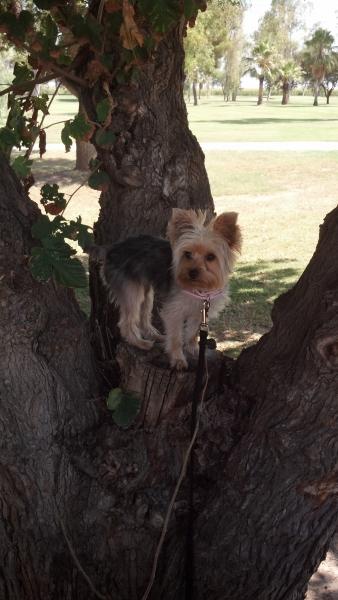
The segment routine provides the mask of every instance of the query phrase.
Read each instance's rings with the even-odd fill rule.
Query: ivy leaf
[[[184,14],[187,19],[191,19],[191,18],[197,11],[197,7],[194,0],[184,0],[183,5]]]
[[[32,70],[25,64],[16,62],[14,66],[13,72],[14,76],[13,81],[12,80],[13,85],[19,85],[24,82],[32,80],[34,78],[34,74]]]
[[[89,141],[94,130],[94,125],[88,122],[83,114],[79,114],[71,121],[67,121],[64,126],[61,132],[61,138],[66,148],[66,153],[70,150],[72,143],[72,138],[77,139],[75,140]]]
[[[33,161],[28,159],[24,156],[17,156],[11,165],[16,174],[19,178],[25,178],[29,173],[30,175],[31,167],[32,163],[33,165]]]
[[[125,428],[129,427],[132,423],[139,412],[141,403],[139,398],[134,394],[129,392],[125,392],[120,388],[115,388],[110,391],[107,401],[107,408],[113,412],[112,417],[115,423],[119,426]]]
[[[88,181],[88,185],[93,189],[99,190],[102,191],[106,191],[109,187],[110,183],[110,179],[108,174],[104,171],[97,171],[99,172],[92,173],[89,178]]]
[[[8,150],[12,148],[14,146],[20,146],[20,142],[19,138],[18,133],[7,127],[4,127],[0,129],[0,150],[1,150],[6,154]]]
[[[154,28],[154,29],[160,33],[165,33],[170,27],[180,16],[180,8],[178,0],[155,0],[139,0],[138,4],[139,8],[143,15],[147,17]]]
[[[98,121],[102,123],[105,122],[108,116],[111,109],[111,102],[109,98],[106,98],[102,100],[96,105],[96,112],[98,120]]]
[[[82,225],[84,224],[79,224],[78,227],[78,234],[77,241],[80,246],[84,251],[88,251],[88,248],[94,244],[94,238],[93,233],[89,230],[88,226]]]
[[[116,140],[116,136],[113,132],[109,130],[99,129],[96,134],[95,136],[95,140],[98,145],[104,148],[108,148],[112,146]]]
[[[48,250],[42,247],[33,247],[31,252],[30,269],[33,276],[36,280],[41,282],[49,280],[53,273],[53,268]]]
[[[87,287],[88,283],[86,272],[84,267],[79,259],[75,258],[69,258],[61,255],[54,257],[53,263],[52,263],[56,280],[66,287],[73,287],[78,288]]]
[[[67,121],[61,131],[61,138],[62,142],[65,146],[65,151],[68,152],[70,151],[73,141],[72,142],[70,131],[70,121]]]
[[[40,215],[31,228],[31,233],[34,238],[40,240],[44,238],[49,236],[55,229],[55,221],[57,220],[52,221],[45,215]]]

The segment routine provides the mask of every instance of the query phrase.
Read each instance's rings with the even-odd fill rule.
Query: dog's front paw
[[[171,367],[174,368],[179,371],[186,370],[188,367],[188,363],[184,356],[180,357],[175,357],[171,358],[170,363]]]

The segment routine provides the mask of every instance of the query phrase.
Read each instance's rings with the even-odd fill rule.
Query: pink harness
[[[205,300],[209,302],[214,299],[224,294],[225,290],[224,289],[220,289],[212,291],[206,291],[194,290],[190,291],[183,289],[182,288],[182,292],[195,298],[203,301]]]

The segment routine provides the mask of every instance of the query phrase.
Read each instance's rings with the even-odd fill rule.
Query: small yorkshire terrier
[[[148,235],[140,235],[115,244],[105,250],[101,272],[102,279],[109,291],[110,300],[118,305],[120,313],[118,324],[122,338],[132,345],[148,351],[153,346],[154,340],[164,340],[165,348],[171,367],[181,370],[187,368],[188,364],[184,351],[194,354],[198,349],[197,336],[201,319],[201,306],[203,298],[210,298],[210,317],[215,317],[229,301],[228,290],[228,281],[236,258],[241,248],[241,233],[237,221],[237,212],[222,213],[207,223],[206,213],[199,211],[174,209],[167,228],[167,236],[169,241]],[[161,335],[152,324],[152,312],[155,290],[164,298],[160,314],[164,324],[165,336]]]

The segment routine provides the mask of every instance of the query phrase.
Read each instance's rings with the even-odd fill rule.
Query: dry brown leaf
[[[120,35],[122,42],[123,47],[130,50],[134,49],[137,46],[143,46],[144,40],[144,36],[140,31],[135,21],[134,16],[135,12],[133,7],[128,0],[123,0],[123,19],[124,21],[120,29]]]

